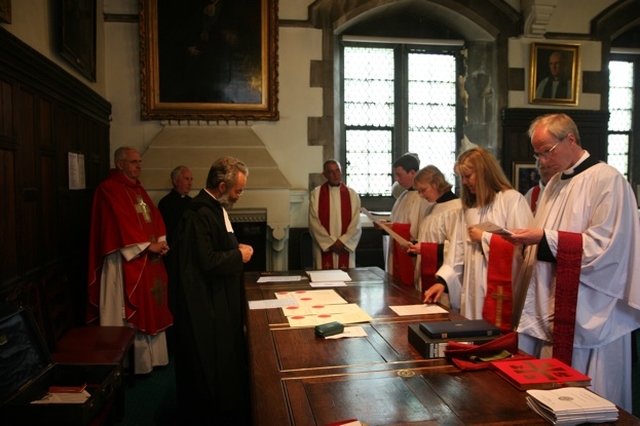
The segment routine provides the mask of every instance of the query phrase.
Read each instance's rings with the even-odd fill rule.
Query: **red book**
[[[537,389],[551,389],[570,386],[589,386],[591,383],[591,378],[574,369],[570,366],[554,358],[546,359],[531,359],[512,361],[500,361],[492,362],[492,369],[499,375],[520,390]]]

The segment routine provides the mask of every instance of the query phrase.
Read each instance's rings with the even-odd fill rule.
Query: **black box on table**
[[[2,425],[45,424],[86,425],[105,410],[114,405],[115,401],[122,402],[122,373],[118,364],[53,364],[50,354],[31,313],[28,309],[20,309],[0,317],[0,416]],[[89,395],[85,401],[77,403],[58,403],[42,402],[53,389],[59,391],[77,390],[74,392],[64,392],[79,395],[78,389],[83,388]]]
[[[481,344],[496,339],[500,335],[490,336],[459,337],[444,339],[435,339],[430,337],[422,331],[419,324],[413,324],[408,326],[408,342],[425,358],[441,358],[445,357],[444,351],[446,350],[450,341],[474,344]]]

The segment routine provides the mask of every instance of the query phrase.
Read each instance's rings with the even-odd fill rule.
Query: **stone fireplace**
[[[291,185],[281,171],[264,144],[251,127],[239,127],[204,125],[189,125],[168,123],[152,141],[142,156],[144,162],[141,180],[155,204],[171,189],[170,173],[173,168],[179,165],[185,165],[191,169],[194,180],[191,195],[195,195],[204,187],[210,166],[218,158],[224,156],[233,156],[245,162],[250,170],[244,194],[235,206],[228,211],[235,228],[243,229],[239,234],[247,233],[255,242],[258,230],[264,230],[264,247],[254,246],[254,251],[262,250],[263,254],[256,253],[257,269],[262,269],[262,262],[267,270],[287,270],[287,244],[290,221],[291,195]]]

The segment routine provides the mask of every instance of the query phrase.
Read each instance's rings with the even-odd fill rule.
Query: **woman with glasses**
[[[434,204],[429,214],[424,217],[420,224],[417,243],[411,245],[408,249],[409,254],[417,255],[414,284],[418,290],[424,293],[424,303],[439,303],[450,305],[454,310],[459,310],[460,291],[460,276],[462,272],[462,239],[456,238],[457,224],[461,209],[460,199],[451,191],[452,187],[443,174],[436,166],[429,165],[417,171],[413,185],[420,197]],[[445,257],[450,260],[444,262]]]

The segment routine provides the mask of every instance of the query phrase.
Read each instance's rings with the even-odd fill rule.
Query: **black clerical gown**
[[[223,207],[209,194],[202,189],[189,205],[179,224],[176,238],[179,273],[175,326],[176,330],[176,381],[179,401],[182,415],[190,415],[220,420],[230,413],[232,418],[238,420],[235,415],[246,415],[249,411],[248,371],[246,345],[243,329],[244,303],[244,293],[241,278],[243,267],[242,257],[234,234],[228,232],[225,225]]]
[[[174,255],[175,251],[173,245],[177,226],[184,212],[192,199],[189,195],[181,195],[173,189],[159,201],[158,206],[164,221],[167,233],[167,242],[170,249],[164,259],[165,264],[169,278],[169,283],[168,300],[171,311],[175,313],[176,288],[172,283],[172,276],[176,275],[177,261]],[[173,330],[171,330],[168,336],[170,349],[173,351]]]
[[[160,200],[158,206],[163,218],[167,232],[167,241],[170,247],[173,242],[175,232],[180,219],[183,213],[192,199],[189,195],[182,195],[174,190],[172,190]]]

